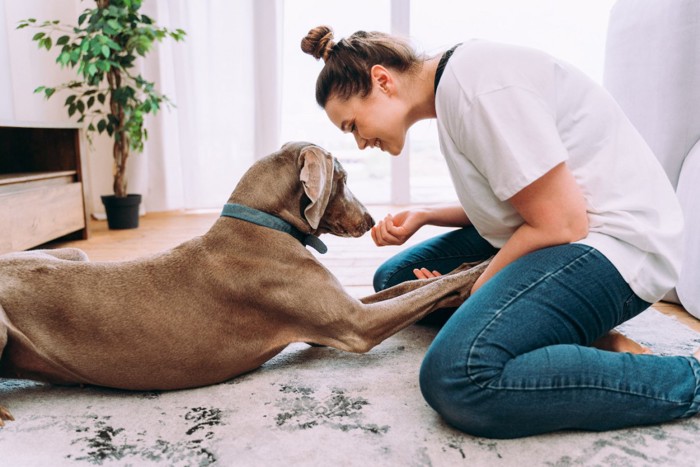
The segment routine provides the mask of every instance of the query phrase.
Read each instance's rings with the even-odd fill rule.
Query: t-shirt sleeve
[[[541,96],[532,91],[517,87],[509,87],[477,96],[466,109],[461,122],[462,128],[456,132],[458,137],[456,143],[480,173],[485,177],[494,193],[501,201],[505,201],[536,180],[560,163],[568,159],[568,153],[558,133],[554,111]]]

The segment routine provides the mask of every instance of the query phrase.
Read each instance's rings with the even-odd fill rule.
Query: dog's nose
[[[366,213],[364,217],[364,221],[367,227],[367,230],[371,229],[375,224],[375,222],[371,215],[368,213]]]

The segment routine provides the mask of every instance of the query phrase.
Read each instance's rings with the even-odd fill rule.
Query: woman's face
[[[356,95],[346,100],[333,96],[326,103],[325,111],[332,122],[345,133],[352,133],[360,150],[370,147],[376,147],[395,156],[400,154],[404,146],[407,129],[405,123],[405,110],[399,98],[392,91],[392,87],[381,81],[373,79],[373,87],[371,93],[364,98]]]

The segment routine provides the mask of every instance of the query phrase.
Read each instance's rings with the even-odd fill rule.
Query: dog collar
[[[287,233],[297,239],[305,246],[310,246],[322,254],[327,253],[327,247],[317,236],[310,234],[305,234],[287,222],[275,216],[253,208],[238,204],[228,203],[224,205],[221,216],[229,217],[238,219]]]

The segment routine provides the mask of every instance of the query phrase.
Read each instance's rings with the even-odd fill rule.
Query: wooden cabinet
[[[81,130],[79,126],[69,125],[22,123],[0,121],[0,254],[28,249],[59,238],[74,239],[86,239],[88,234],[81,157]]]

